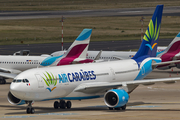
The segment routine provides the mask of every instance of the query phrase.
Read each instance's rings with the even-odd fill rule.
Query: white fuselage
[[[38,67],[45,58],[48,58],[44,56],[45,57],[41,56],[11,56],[1,55],[0,58],[0,68],[2,68],[4,70],[10,70],[8,71],[15,70],[23,71],[25,70]]]
[[[76,99],[80,99],[83,97],[87,97],[89,96],[94,97],[98,95],[102,95],[104,93],[100,94],[101,93],[93,94],[87,94],[79,92],[73,92],[75,88],[81,84],[85,83],[98,82],[107,83],[116,82],[131,81],[135,79],[139,72],[138,66],[136,62],[134,60],[130,59],[129,60],[113,61],[109,62],[95,63],[91,63],[74,65],[62,66],[43,68],[38,68],[25,71],[18,75],[15,79],[16,80],[21,80],[25,79],[29,80],[30,85],[25,84],[27,83],[19,82],[12,82],[10,88],[11,93],[18,98],[24,100],[38,100],[55,99],[62,98],[69,99],[67,98]],[[52,81],[48,87],[44,80],[48,81],[49,78],[47,74],[48,72],[50,76],[54,76],[53,83]],[[84,74],[83,78],[80,74]],[[57,81],[57,82],[55,86],[55,81]]]

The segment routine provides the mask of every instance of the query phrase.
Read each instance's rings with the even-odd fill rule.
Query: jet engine
[[[8,98],[7,98],[10,103],[14,105],[22,105],[27,103],[23,100],[16,98],[10,91],[8,94]]]
[[[104,97],[104,101],[107,106],[111,108],[116,108],[121,107],[125,105],[127,104],[125,103],[127,103],[129,99],[129,95],[128,94],[125,90],[121,89],[111,89],[113,90],[109,90],[109,91],[105,93]]]

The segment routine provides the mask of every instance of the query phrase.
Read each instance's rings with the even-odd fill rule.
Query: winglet
[[[102,49],[97,55],[94,60],[99,60],[102,52]]]

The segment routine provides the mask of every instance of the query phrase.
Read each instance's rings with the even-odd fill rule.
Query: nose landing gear
[[[27,111],[26,109],[27,114],[34,114],[35,111],[33,107],[32,106],[32,101],[28,101],[28,106]]]

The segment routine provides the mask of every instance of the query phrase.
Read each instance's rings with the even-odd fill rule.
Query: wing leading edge
[[[124,82],[115,82],[111,83],[107,82],[100,82],[86,83],[82,84],[77,87],[76,87],[74,91],[77,92],[89,93],[90,94],[104,92],[110,89],[118,88],[126,90],[126,92],[131,93],[133,89],[129,87],[135,87],[134,89],[139,85],[150,85],[161,82],[166,83],[173,83],[177,81],[180,81],[180,78],[161,78],[159,79],[150,79],[140,80]]]

